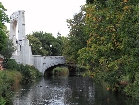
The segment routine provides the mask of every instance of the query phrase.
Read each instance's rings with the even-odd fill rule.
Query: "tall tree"
[[[73,19],[69,19],[67,20],[68,26],[70,30],[68,36],[68,40],[65,47],[65,50],[62,50],[65,52],[63,52],[64,54],[70,62],[77,63],[78,53],[77,55],[78,50],[86,46],[86,42],[87,36],[85,34],[85,17],[84,12],[81,8],[81,11],[77,14],[74,15]]]
[[[120,1],[112,0],[106,0],[105,5],[106,6],[102,6],[103,4],[97,0],[92,4],[85,5],[86,15],[85,24],[86,22],[86,32],[89,37],[87,41],[87,47],[86,47],[82,49],[78,52],[80,55],[78,59],[80,64],[85,65],[90,68],[88,69],[93,72],[97,78],[108,83],[110,88],[113,90],[119,89],[122,87],[118,85],[120,85],[122,81],[128,82],[129,81],[131,85],[127,85],[128,88],[124,91],[127,91],[127,94],[131,95],[133,94],[131,89],[134,88],[138,87],[138,79],[136,75],[138,74],[138,55],[139,57],[138,50],[139,35],[138,28],[138,1],[134,2],[132,1],[134,0],[124,0]],[[137,92],[136,89],[135,92]]]
[[[8,23],[9,21],[8,15],[6,15],[5,11],[7,11],[4,7],[0,1],[0,51],[4,48],[6,41],[6,35],[7,33],[5,23]]]

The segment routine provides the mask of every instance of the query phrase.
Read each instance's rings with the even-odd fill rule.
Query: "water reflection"
[[[44,79],[44,78],[37,84],[29,88],[27,87],[16,92],[14,97],[13,100],[14,105],[84,105],[89,103],[89,105],[92,103],[94,103],[94,87],[92,82],[89,82],[89,79],[83,79],[78,77],[72,78],[68,77],[70,78],[65,77],[67,78],[56,78]]]
[[[132,105],[139,105],[137,104],[132,104],[129,99],[127,100],[125,98],[119,97],[115,97],[115,95],[110,93],[107,91],[102,89],[102,87],[95,84],[92,80],[88,78],[76,77],[63,77],[60,78],[56,77],[58,78],[54,78],[44,79],[44,78],[38,83],[30,87],[26,86],[23,88],[17,91],[12,99],[13,99],[13,101],[14,105]],[[128,104],[127,102],[129,100]]]

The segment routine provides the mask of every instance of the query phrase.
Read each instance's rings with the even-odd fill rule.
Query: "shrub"
[[[67,67],[58,67],[54,68],[52,72],[54,76],[55,75],[60,76],[65,76],[69,74],[69,71]]]
[[[10,103],[9,97],[11,96],[11,92],[13,91],[10,91],[14,88],[20,83],[22,76],[20,72],[16,71],[2,70],[4,71],[0,71],[0,105],[6,105],[4,104],[10,105],[12,105],[8,103]]]
[[[3,65],[4,67],[5,68],[11,70],[12,70],[16,69],[18,64],[17,63],[14,59],[6,59],[6,60]]]
[[[43,76],[42,75],[34,66],[25,65],[21,64],[18,64],[17,69],[20,73],[21,71],[21,73],[23,77],[21,83],[25,84],[26,83],[30,83],[34,81],[36,79]]]
[[[134,82],[129,84],[125,87],[123,91],[124,91],[126,95],[131,96],[137,99],[138,101],[139,97],[139,74],[140,73],[136,72],[135,77],[135,81]]]
[[[7,61],[3,64],[6,69],[2,71],[0,71],[0,105],[12,105],[12,103],[10,99],[11,94],[12,90],[13,89],[19,85],[20,83],[24,84],[26,83],[30,83],[36,80],[37,78],[42,77],[42,73],[41,73],[33,66],[25,65],[21,64],[17,64],[15,60],[13,59],[7,59]]]
[[[84,72],[88,70],[89,69],[85,66],[78,65],[76,68],[77,72]]]
[[[37,78],[42,76],[42,74],[33,66],[28,65],[18,64],[17,63],[14,59],[8,59],[7,62],[4,63],[4,67],[9,70],[15,70],[19,71],[22,75],[22,79],[21,83],[31,83],[32,82]]]
[[[5,105],[6,104],[6,100],[2,97],[0,97],[0,105]]]

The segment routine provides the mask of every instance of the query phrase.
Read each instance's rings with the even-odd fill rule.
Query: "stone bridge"
[[[16,51],[13,54],[11,59],[15,59],[16,62],[20,64],[29,65],[34,65],[40,72],[44,73],[46,69],[48,69],[50,67],[55,66],[61,64],[65,64],[65,60],[63,56],[46,56],[36,55],[32,55],[31,45],[30,47],[29,44],[29,40],[28,40],[26,35],[25,34],[25,18],[24,14],[25,12],[24,10],[20,10],[18,11],[13,13],[10,17],[10,34],[9,39],[11,39],[12,40],[15,47],[16,47]],[[16,29],[16,28],[18,24],[18,29]]]
[[[37,55],[33,55],[33,64],[38,70],[44,74],[46,72],[44,71],[51,67],[62,64],[65,64],[65,58],[62,56],[45,56]]]

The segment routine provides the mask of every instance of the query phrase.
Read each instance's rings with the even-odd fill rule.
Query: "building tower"
[[[13,13],[10,17],[10,36],[9,38],[13,40],[13,43],[15,47],[16,45],[16,50],[13,54],[12,59],[15,59],[17,63],[28,64],[28,65],[32,65],[32,57],[31,46],[29,46],[29,40],[28,40],[26,35],[25,34],[25,17],[24,15],[25,11],[21,10],[18,11]]]

